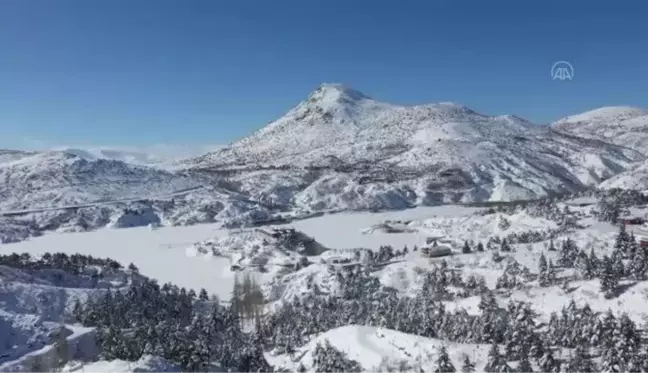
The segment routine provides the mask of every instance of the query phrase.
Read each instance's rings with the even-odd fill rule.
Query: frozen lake
[[[102,229],[97,231],[80,233],[51,233],[25,241],[1,246],[3,253],[18,252],[26,252],[37,255],[49,252],[81,253],[98,257],[109,257],[124,264],[135,263],[143,274],[156,279],[161,283],[171,282],[179,286],[198,290],[203,287],[210,293],[218,296],[222,299],[229,299],[235,274],[229,270],[230,264],[228,259],[209,256],[197,256],[191,248],[193,243],[217,236],[227,235],[227,230],[222,229],[216,224],[204,224],[183,227],[163,227],[153,230],[146,227],[123,229]],[[435,216],[461,216],[471,214],[476,209],[458,206],[439,206],[378,213],[357,212],[333,214],[294,222],[285,226],[291,226],[306,233],[329,248],[350,248],[363,247],[376,249],[382,245],[391,245],[398,250],[404,246],[422,245],[424,237],[416,233],[389,234],[378,232],[371,234],[362,234],[364,229],[388,219],[421,219]]]

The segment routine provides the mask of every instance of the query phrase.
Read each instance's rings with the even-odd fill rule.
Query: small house
[[[642,225],[647,222],[644,218],[635,216],[626,216],[628,217],[623,217],[619,219],[619,221],[626,225]]]
[[[437,245],[439,246],[429,246],[425,248],[424,252],[430,257],[440,257],[452,255],[453,251],[452,250],[449,246],[441,245]]]
[[[640,247],[648,247],[648,231],[644,230],[640,228],[636,228],[632,230],[633,235],[634,234],[638,241]]]

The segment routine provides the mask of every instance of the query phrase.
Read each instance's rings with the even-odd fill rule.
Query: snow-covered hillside
[[[593,186],[627,168],[630,164],[644,158],[638,152],[594,140],[586,140],[535,125],[515,116],[485,116],[460,105],[445,103],[407,107],[382,103],[350,88],[337,84],[324,84],[286,115],[253,134],[220,150],[186,162],[190,169],[208,170],[214,175],[225,175],[243,189],[250,189],[255,198],[272,200],[282,204],[291,203],[306,210],[318,210],[403,208],[409,205],[496,200],[531,199],[551,194],[578,190],[586,186]],[[264,184],[261,190],[247,185]]]
[[[104,201],[112,201],[130,199],[143,199],[193,188],[199,186],[197,182],[186,176],[146,167],[135,166],[120,161],[100,159],[88,160],[81,156],[61,151],[37,152],[32,153],[22,152],[4,151],[0,156],[0,211],[9,211],[71,206]]]
[[[582,137],[603,140],[610,143],[634,149],[644,154],[648,154],[648,110],[633,107],[621,106],[616,107],[604,107],[585,112],[580,114],[569,116],[555,122],[550,126],[555,130]]]
[[[338,328],[328,331],[319,335],[306,345],[299,348],[295,355],[302,356],[299,361],[308,371],[315,370],[313,354],[317,344],[329,343],[335,348],[347,354],[349,358],[358,362],[364,371],[385,371],[385,362],[400,363],[404,361],[411,367],[419,367],[426,371],[433,366],[438,356],[438,350],[445,345],[450,352],[450,358],[455,367],[461,367],[464,355],[468,356],[475,364],[476,371],[483,371],[487,361],[488,345],[447,343],[443,341],[403,333],[388,329],[353,325]],[[277,366],[291,370],[296,370],[299,366],[287,355],[274,356],[268,355],[270,362]]]
[[[56,147],[50,150],[61,151],[79,156],[89,161],[100,159],[120,161],[134,165],[155,167],[162,168],[172,168],[174,163],[182,159],[199,156],[208,152],[217,150],[221,146],[217,145],[204,146],[200,145],[191,146],[185,145],[159,144],[145,147],[105,146],[98,147],[96,146]]]
[[[631,148],[648,156],[648,110],[624,106],[617,107],[604,107],[564,118],[555,122],[551,126],[555,131],[585,138],[590,138],[604,141],[621,146]],[[630,167],[625,171],[603,182],[600,187],[606,189],[612,188],[635,189],[648,189],[648,163],[642,161]]]
[[[0,243],[19,240],[50,230],[79,231],[89,230],[107,226],[117,228],[152,225],[182,225],[217,221],[227,225],[243,225],[258,221],[273,220],[273,211],[243,195],[209,183],[196,175],[129,164],[118,160],[92,159],[62,151],[34,152],[4,151],[0,153],[0,239]]]

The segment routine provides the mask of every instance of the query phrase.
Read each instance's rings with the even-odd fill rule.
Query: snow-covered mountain
[[[624,106],[617,107],[604,107],[561,119],[551,125],[554,130],[576,136],[601,140],[614,144],[627,147],[648,155],[648,110]],[[603,189],[614,188],[648,189],[648,162],[644,160],[599,185]]]
[[[0,152],[0,211],[23,210],[69,206],[106,201],[122,200],[132,198],[139,199],[168,194],[199,186],[196,181],[185,175],[152,168],[132,165],[121,161],[101,159],[89,160],[82,156],[63,151],[32,152],[4,151]]]
[[[217,185],[205,185],[203,180],[197,175],[129,164],[121,161],[101,159],[89,160],[82,156],[63,151],[32,152],[0,150],[0,243],[18,241],[47,230],[82,231],[108,226],[117,228],[152,225],[184,225],[205,222],[221,222],[228,225],[243,225],[260,220],[264,221],[274,219],[268,209],[242,195],[222,188]]]
[[[191,146],[159,144],[145,147],[103,146],[99,147],[93,146],[72,146],[56,147],[50,150],[61,151],[79,156],[89,161],[100,159],[121,161],[129,164],[162,168],[170,168],[176,161],[187,158],[199,156],[207,152],[213,151],[221,147],[217,145],[201,146],[202,145]]]
[[[644,154],[648,154],[648,110],[625,106],[619,106],[617,107],[604,107],[589,111],[579,114],[566,117],[555,122],[550,126],[555,130],[586,138],[592,138],[631,148]]]
[[[324,84],[288,113],[252,135],[219,150],[166,167],[142,165],[158,162],[142,153],[74,148],[38,152],[0,150],[0,211],[5,217],[0,225],[0,237],[3,242],[19,240],[41,230],[86,230],[104,226],[125,227],[153,224],[188,224],[220,221],[230,226],[289,219],[327,211],[400,209],[417,205],[433,205],[462,202],[521,200],[580,190],[600,183],[634,167],[646,158],[640,152],[598,139],[586,138],[545,126],[538,126],[513,115],[487,116],[457,104],[445,103],[414,106],[399,106],[381,102],[340,84]],[[17,220],[8,216],[17,211],[33,211],[32,215]],[[638,116],[634,111],[624,117]]]
[[[240,183],[258,198],[268,198],[312,210],[370,208],[395,208],[413,204],[525,199],[579,189],[594,185],[626,169],[630,164],[644,158],[638,152],[596,140],[591,140],[557,132],[547,127],[538,126],[516,116],[485,116],[461,105],[446,103],[412,106],[398,106],[377,101],[360,92],[339,84],[324,84],[284,116],[251,135],[220,150],[186,162],[187,167],[193,169],[208,169],[221,174],[227,170],[228,177]]]

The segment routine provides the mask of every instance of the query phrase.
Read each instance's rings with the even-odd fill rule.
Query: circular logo
[[[551,71],[551,75],[553,80],[562,80],[560,81],[568,80],[572,80],[574,76],[574,68],[569,62],[565,61],[558,61],[553,64]]]

